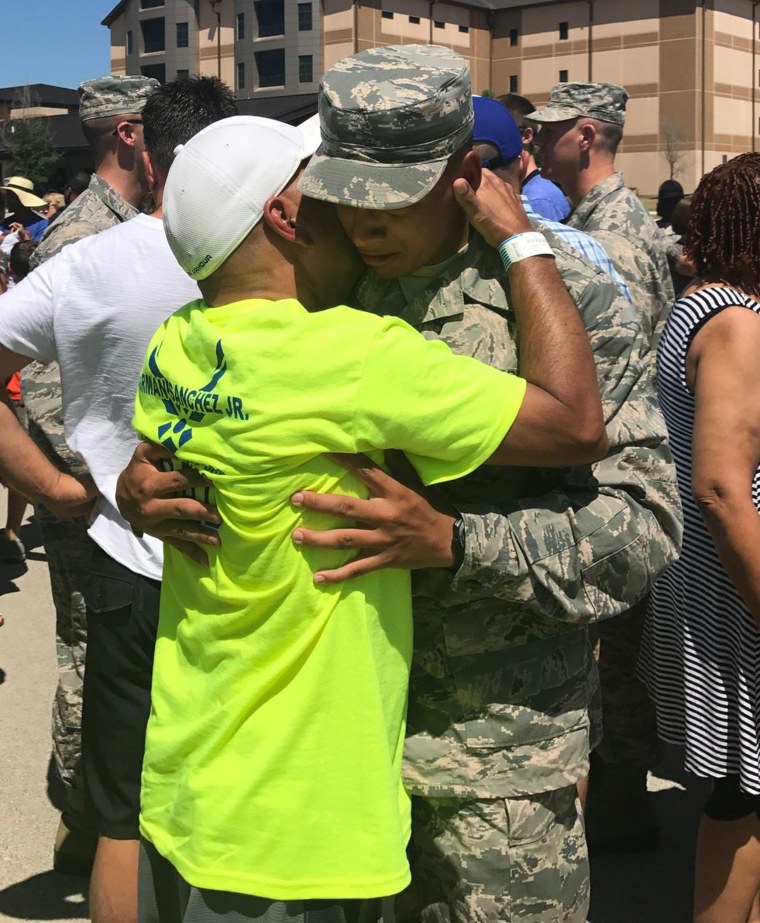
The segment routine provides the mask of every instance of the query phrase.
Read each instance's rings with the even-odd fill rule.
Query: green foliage
[[[59,162],[59,155],[54,146],[51,132],[45,119],[22,117],[7,121],[4,126],[4,139],[12,162],[11,170],[14,175],[24,176],[33,182],[35,189],[42,189]]]
[[[488,98],[493,98],[493,92],[489,89],[486,89],[482,90],[480,95],[483,97]]]
[[[46,118],[38,117],[20,116],[6,121],[3,125],[3,139],[11,159],[11,174],[26,177],[32,181],[36,190],[41,190],[56,167],[60,158],[54,146],[52,134]],[[19,88],[14,97],[13,108],[17,110],[30,110],[40,105],[40,100],[27,86]]]

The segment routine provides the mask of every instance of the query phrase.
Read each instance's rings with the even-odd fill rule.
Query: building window
[[[280,36],[284,34],[284,0],[258,0],[254,5],[258,26],[258,37]]]
[[[236,67],[236,71],[237,83],[236,88],[239,90],[245,88],[245,64],[242,62],[238,62]]]
[[[258,74],[258,86],[262,88],[285,85],[285,49],[274,49],[255,53],[255,57]]]
[[[176,22],[176,44],[177,48],[187,48],[189,45],[189,39],[188,22]]]
[[[313,27],[313,19],[312,6],[311,2],[298,4],[298,27],[299,31],[312,31]]]
[[[568,70],[559,70],[559,83],[568,83]]]
[[[517,28],[511,28],[509,34],[509,42],[511,47],[514,47],[518,45],[518,37],[519,33]]]
[[[133,54],[133,33],[130,29],[126,33],[126,41],[125,46],[126,54],[129,55]]]
[[[237,22],[236,34],[237,40],[243,40],[245,37],[245,13],[238,13],[236,22]]]
[[[165,0],[140,0],[140,9],[144,10],[154,8],[163,7]]]
[[[390,19],[391,21],[394,17],[394,12],[390,11],[383,10],[381,13],[381,18],[386,19]]]
[[[409,15],[409,23],[412,24],[420,24],[420,17],[418,16]]]
[[[142,76],[155,79],[164,84],[166,80],[166,69],[164,64],[154,64],[152,65],[144,65],[140,68]]]
[[[165,51],[165,21],[163,17],[161,18],[150,19],[141,21],[140,25],[142,33],[144,53],[148,53],[161,52]]]
[[[567,21],[559,22],[559,40],[567,40],[569,36],[569,24]]]
[[[510,75],[509,80],[509,93],[518,93],[518,75]]]
[[[189,69],[178,69],[176,72],[176,79],[189,79]]]
[[[299,83],[313,83],[313,59],[312,55],[299,55]]]
[[[443,29],[445,27],[445,23],[442,21],[434,21],[434,27],[439,29]]]
[[[463,25],[459,25],[458,30],[461,33],[469,33],[469,26]]]

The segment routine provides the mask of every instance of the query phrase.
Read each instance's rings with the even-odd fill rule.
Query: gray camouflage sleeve
[[[33,254],[30,262],[34,269],[57,254],[66,246],[92,234],[92,230],[85,224],[80,222],[71,222],[58,227],[54,224],[43,238]]]
[[[595,356],[610,447],[609,455],[597,464],[564,470],[550,491],[504,503],[497,507],[487,503],[459,503],[466,529],[465,558],[452,587],[460,597],[483,597],[484,591],[565,622],[581,624],[607,618],[627,610],[649,591],[654,581],[679,552],[682,528],[675,472],[653,383],[653,353],[644,358],[641,347],[646,337],[625,302],[617,294],[611,302],[608,287],[595,282],[576,288],[566,277],[565,281],[586,321]]]

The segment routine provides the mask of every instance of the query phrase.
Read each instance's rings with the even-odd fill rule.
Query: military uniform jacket
[[[669,265],[663,253],[659,230],[639,198],[625,185],[622,173],[614,173],[590,190],[566,220],[567,224],[591,234],[604,246],[616,268],[628,286],[634,303],[640,311],[642,325],[652,344],[656,342],[675,298]]]
[[[60,374],[58,364],[33,362],[24,369],[21,374],[22,392],[27,412],[30,435],[52,463],[68,473],[83,474],[88,471],[84,463],[73,454],[65,442],[63,421]],[[33,268],[55,255],[67,245],[107,229],[136,215],[138,210],[124,200],[110,185],[94,173],[87,188],[46,231],[31,260]]]
[[[561,470],[485,467],[440,489],[441,496],[463,513],[466,531],[466,558],[457,574],[439,568],[413,574],[415,634],[404,775],[412,793],[483,798],[518,796],[556,789],[574,783],[587,772],[589,733],[588,707],[596,679],[586,632],[586,624],[624,612],[648,592],[657,576],[675,557],[681,536],[680,509],[672,461],[647,359],[648,340],[635,309],[624,300],[610,278],[586,262],[563,241],[539,224],[555,251],[562,276],[585,319],[596,359],[610,448],[609,457],[594,465]],[[356,291],[361,305],[378,313],[398,314],[430,338],[441,338],[454,350],[515,373],[519,354],[508,282],[496,252],[475,234],[468,245],[423,292],[406,305],[398,282],[367,274]]]

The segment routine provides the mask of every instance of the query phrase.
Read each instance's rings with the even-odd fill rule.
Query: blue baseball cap
[[[505,107],[495,100],[487,97],[473,96],[474,121],[473,132],[473,143],[489,143],[499,151],[499,163],[495,159],[483,162],[484,167],[492,169],[507,164],[521,154],[523,147],[520,131],[512,115]]]

